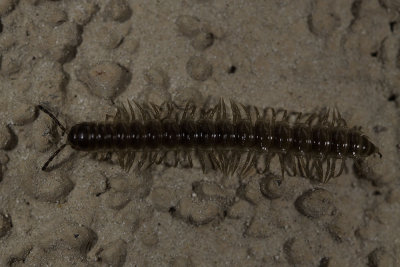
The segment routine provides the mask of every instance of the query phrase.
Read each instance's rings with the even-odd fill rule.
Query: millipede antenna
[[[42,169],[42,171],[45,171],[47,168],[50,162],[65,148],[67,144],[64,144],[60,146],[51,156],[43,166]]]
[[[41,105],[38,105],[37,107],[51,118],[62,131],[62,135],[63,137],[66,131],[66,127],[64,127],[56,117],[48,110]],[[67,146],[67,144],[63,144],[55,151],[42,167],[42,171],[45,171],[52,160]]]
[[[58,126],[62,131],[62,137],[65,134],[66,130],[66,129],[52,113],[41,105],[38,105],[37,107],[50,117]]]

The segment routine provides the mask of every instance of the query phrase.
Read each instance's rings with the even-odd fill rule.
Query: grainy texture
[[[0,125],[10,130],[2,134],[6,149],[1,149],[0,206],[0,265],[112,266],[291,266],[383,266],[400,266],[399,157],[399,119],[400,71],[398,58],[400,9],[397,1],[386,0],[360,1],[335,0],[283,1],[201,1],[195,0],[179,1],[21,0],[0,1]],[[53,161],[54,171],[46,173],[39,170],[50,154],[66,138],[54,134],[52,121],[31,109],[38,104],[49,106],[63,124],[70,126],[81,121],[103,121],[105,114],[115,115],[116,105],[128,99],[159,104],[166,100],[179,101],[193,99],[198,106],[208,101],[212,107],[220,97],[259,107],[273,107],[306,112],[337,106],[350,126],[361,125],[363,131],[379,148],[384,158],[372,157],[354,172],[350,160],[345,174],[324,185],[299,177],[285,177],[282,190],[264,176],[255,174],[242,178],[228,177],[213,171],[203,174],[199,165],[189,168],[166,168],[159,166],[140,174],[122,172],[114,157],[99,160],[67,148]],[[96,77],[97,70],[103,75]]]

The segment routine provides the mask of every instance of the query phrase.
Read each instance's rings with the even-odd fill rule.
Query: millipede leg
[[[223,98],[221,98],[222,112],[222,118],[223,120],[227,120],[227,115],[226,106],[225,102]]]
[[[291,155],[285,155],[285,170],[288,175],[293,177],[297,175],[297,171],[295,162],[295,158]]]
[[[128,105],[130,112],[130,122],[134,121],[135,119],[136,121],[136,116],[133,108],[130,101],[128,101]]]
[[[337,111],[337,116],[338,126],[340,126],[347,127],[347,123],[346,122],[342,117],[337,107],[335,107],[336,113]]]
[[[231,107],[233,120],[233,124],[235,124],[240,120],[241,120],[240,110],[239,109],[236,103],[232,100],[230,100]]]
[[[341,164],[340,169],[338,173],[335,177],[336,177],[340,176],[343,172],[346,166],[345,163],[345,158],[342,158],[341,161],[342,161]]]
[[[139,110],[141,115],[141,119],[144,121],[146,120],[148,116],[147,116],[146,112],[140,104],[135,101],[134,102],[135,106],[136,105]]]
[[[328,117],[329,119],[330,108],[329,110],[329,107],[325,113],[320,115],[319,122],[319,123],[321,126],[325,126],[325,125],[329,124]]]
[[[278,155],[278,156],[281,167],[282,179],[284,178],[285,162],[284,156],[281,154]]]
[[[306,177],[305,165],[304,158],[301,156],[296,156],[298,168],[300,175],[300,176],[305,177]]]
[[[316,169],[318,180],[319,178],[322,183],[323,179],[323,172],[322,163],[321,159],[317,159],[315,160],[314,161],[315,171]]]
[[[329,178],[331,169],[331,158],[328,157],[326,160],[327,166],[324,179],[323,182],[326,183],[326,182]]]
[[[196,150],[196,153],[200,163],[203,173],[206,173],[206,166],[204,158],[204,155],[202,151],[198,150]]]
[[[213,169],[215,170],[216,169],[221,169],[220,163],[218,161],[214,154],[214,151],[211,151],[207,153],[208,156]]]
[[[270,169],[271,160],[272,160],[275,155],[275,153],[271,153],[269,151],[266,155],[264,163],[265,165],[265,169],[264,167],[263,173],[265,173],[269,171]]]
[[[158,157],[158,159],[156,159],[155,163],[156,165],[160,165],[162,163],[166,156],[168,152],[166,151],[164,151],[161,153],[158,154],[162,156]]]
[[[149,152],[149,160],[148,160],[149,162],[145,169],[148,169],[155,163],[159,153],[159,151],[155,151],[153,152]]]
[[[106,114],[105,122],[106,121],[107,122],[111,122],[113,119],[115,117],[109,114]]]
[[[150,103],[151,108],[150,111],[151,111],[154,118],[154,119],[159,120],[161,119],[160,115],[161,111],[160,112],[160,107],[155,104],[151,102]]]
[[[244,171],[247,167],[247,166],[249,163],[251,159],[251,151],[249,151],[248,150],[246,159],[239,172],[238,171],[239,176],[243,176],[241,175],[245,172]]]
[[[127,156],[126,163],[125,162],[127,170],[129,172],[133,164],[135,159],[136,153],[132,151],[130,151]]]
[[[230,164],[229,163],[230,167],[230,172],[229,174],[233,175],[236,171],[239,166],[240,161],[241,157],[241,154],[238,152],[233,152],[232,156],[232,160]]]
[[[118,155],[118,162],[121,168],[125,170],[125,159],[126,153],[124,151],[120,151],[117,155]]]
[[[175,169],[176,168],[179,162],[178,158],[179,154],[179,151],[178,150],[174,150],[173,156],[174,158],[174,164],[172,165]]]
[[[250,160],[248,160],[248,164],[245,164],[243,169],[240,174],[240,176],[245,176],[250,171],[254,164],[255,154],[253,151],[249,151],[248,154],[248,156],[251,156],[247,158]],[[247,159],[246,160],[247,162]]]
[[[128,111],[124,105],[121,105],[121,107],[122,113],[121,113],[123,121],[125,122],[129,122],[130,120],[130,116]]]
[[[185,106],[184,111],[182,115],[182,120],[186,119],[187,114],[190,107],[190,102],[187,102]]]
[[[307,155],[305,156],[306,160],[306,167],[305,165],[306,176],[307,178],[311,178],[313,177],[313,173],[312,172],[314,164],[312,162],[312,158],[309,156]]]
[[[337,160],[336,158],[332,158],[332,162],[331,167],[330,174],[326,182],[327,182],[332,178],[334,177],[336,166],[336,160]]]
[[[147,159],[148,155],[149,154],[145,151],[143,151],[140,159],[137,165],[137,170],[140,171],[144,164]]]

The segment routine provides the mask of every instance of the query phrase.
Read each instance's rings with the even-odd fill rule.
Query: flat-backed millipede
[[[286,173],[291,176],[298,175],[326,182],[333,177],[341,175],[345,167],[346,157],[360,160],[373,154],[381,155],[377,147],[356,127],[348,128],[346,123],[337,110],[305,114],[283,110],[277,111],[271,108],[261,109],[251,106],[247,106],[230,101],[229,109],[222,98],[213,108],[205,110],[188,101],[182,108],[172,102],[166,102],[161,105],[135,103],[135,109],[129,101],[127,107],[122,105],[117,108],[117,112],[112,122],[83,122],[70,127],[67,136],[67,142],[57,149],[41,169],[46,170],[49,164],[60,151],[67,145],[78,151],[117,153],[119,165],[128,172],[134,164],[137,170],[147,168],[154,164],[165,163],[168,157],[173,159],[169,165],[176,167],[183,158],[189,167],[193,167],[192,157],[196,156],[204,173],[208,164],[214,169],[219,169],[226,175],[236,174],[244,175],[253,169],[260,173],[269,172],[271,160],[277,156],[282,174]],[[66,129],[45,107],[39,106],[40,109],[50,116],[65,134]],[[337,172],[337,160],[341,161]]]

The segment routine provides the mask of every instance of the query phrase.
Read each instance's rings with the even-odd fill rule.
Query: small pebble
[[[76,55],[76,47],[80,44],[81,40],[81,35],[78,27],[73,23],[64,23],[64,24],[57,26],[56,30],[51,32],[40,45],[43,54],[48,54],[51,59],[62,64],[63,63],[71,61]]]
[[[175,22],[178,28],[178,31],[181,32],[184,36],[189,37],[193,37],[197,35],[200,31],[201,27],[200,21],[197,17],[185,15],[182,15],[177,18],[176,22]]]
[[[157,105],[160,105],[166,101],[170,101],[171,99],[171,94],[167,91],[169,90],[163,90],[159,88],[153,87],[149,87],[148,89],[147,87],[143,93],[143,96],[144,102],[153,103]]]
[[[140,41],[134,36],[132,35],[129,35],[125,36],[121,45],[121,47],[120,45],[121,50],[125,51],[129,54],[131,55],[137,52],[140,45]]]
[[[55,169],[50,173],[40,171],[39,173],[30,173],[30,175],[27,175],[24,181],[23,185],[27,194],[36,199],[43,202],[47,202],[54,203],[59,202],[65,199],[67,195],[71,192],[74,187],[74,185],[67,175],[59,170]]]
[[[35,103],[50,103],[54,107],[60,107],[64,105],[65,99],[65,87],[68,82],[67,75],[63,69],[63,67],[60,63],[53,60],[47,59],[39,60],[35,66],[31,75],[31,76],[36,78],[32,80],[33,84],[22,84],[27,91],[30,87],[35,88],[35,93],[31,96],[36,99]],[[56,49],[61,55],[66,55],[62,51],[55,48],[50,51],[48,46],[45,51],[45,46],[43,46],[44,51],[46,55],[52,51],[56,52]]]
[[[377,224],[370,221],[364,225],[359,226],[355,233],[357,237],[365,241],[372,241],[377,239],[378,234],[381,230],[380,231],[380,226],[377,226]]]
[[[171,206],[172,207],[176,205],[177,200],[174,192],[165,187],[155,187],[157,188],[153,188],[149,196],[152,203],[156,210],[164,212],[168,212]]]
[[[104,199],[105,205],[109,208],[116,210],[119,210],[125,207],[131,200],[129,193],[123,192],[119,192],[109,191],[104,194]]]
[[[131,200],[131,191],[130,184],[128,180],[123,178],[112,178],[110,179],[109,180],[109,184],[110,190],[105,193],[104,195],[104,199],[105,205],[109,208],[117,210],[119,210],[125,207]]]
[[[92,195],[98,196],[107,191],[107,180],[105,176],[100,173],[94,173],[96,174],[92,174],[92,175],[88,181],[89,186],[88,187],[88,193]]]
[[[304,215],[313,218],[317,218],[321,217],[325,215],[331,215],[335,212],[335,208],[332,194],[327,190],[320,188],[312,189],[304,193],[296,200],[295,204],[298,211]]]
[[[32,105],[27,104],[23,103],[20,103],[14,107],[13,113],[11,118],[14,125],[21,126],[28,124],[34,121],[36,118],[38,114],[37,109]]]
[[[173,267],[189,267],[194,266],[192,261],[190,257],[177,256],[172,260],[171,265]]]
[[[388,253],[387,252],[383,247],[378,247],[380,248],[377,248],[368,255],[368,265],[371,267],[378,267],[395,266],[393,257]]]
[[[155,87],[164,90],[169,88],[170,84],[170,80],[167,73],[163,70],[159,68],[154,67],[144,71],[144,77],[149,86]]]
[[[146,225],[142,225],[140,236],[141,241],[144,245],[148,247],[152,247],[158,244],[159,240],[158,236],[156,231],[147,225],[145,224]]]
[[[1,0],[0,3],[0,17],[2,17],[6,15],[12,11],[14,9],[17,2],[17,0]]]
[[[98,5],[93,1],[89,0],[83,0],[78,2],[73,5],[73,9],[70,11],[70,15],[73,21],[79,25],[83,26],[87,24],[91,19],[93,16],[99,9]]]
[[[76,251],[84,255],[90,250],[97,240],[97,236],[95,232],[89,228],[73,222],[61,221],[56,219],[49,225],[43,225],[44,230],[39,241],[39,246],[45,249],[54,247],[71,249]]]
[[[131,202],[123,208],[124,209],[119,210],[116,216],[114,221],[116,225],[120,228],[119,231],[125,231],[132,234],[136,232],[140,226],[140,222],[145,219],[141,215],[139,211],[137,211],[136,203],[132,202]],[[149,210],[149,214],[145,214],[148,215],[146,216],[151,218],[152,214]],[[129,236],[126,237],[129,238]]]
[[[104,13],[105,17],[116,21],[123,22],[127,20],[131,17],[132,11],[129,6],[127,2],[124,0],[112,0],[108,2],[109,3],[105,6]]]
[[[340,214],[334,219],[332,223],[328,225],[328,231],[331,235],[333,239],[339,242],[341,242],[349,238],[352,233],[354,233],[353,225],[352,222],[348,216],[345,216]]]
[[[1,126],[0,124],[0,149],[8,149],[8,148],[12,141],[12,136],[10,131],[6,125],[2,124]]]
[[[124,40],[126,33],[125,31],[115,27],[115,25],[109,24],[104,24],[101,26],[99,26],[99,30],[98,28],[95,33],[97,38],[98,42],[101,43],[104,48],[111,50],[116,48],[120,45],[121,45]]]
[[[361,161],[356,162],[354,165],[354,170],[357,177],[361,179],[364,179],[371,182],[374,186],[381,187],[392,182],[397,179],[398,175],[398,170],[395,168],[389,168],[384,164],[382,164],[382,160],[378,157],[369,157]]]
[[[257,177],[253,177],[248,183],[249,184],[244,185],[244,197],[245,199],[253,204],[257,204],[263,200],[264,198],[260,190],[260,185],[258,179],[254,179]]]
[[[44,2],[38,6],[38,10],[36,11],[39,15],[37,16],[44,22],[53,27],[57,26],[67,21],[68,19],[66,12],[62,9],[61,9],[59,5],[53,2]]]
[[[248,228],[246,229],[245,234],[248,236],[258,238],[267,238],[271,236],[276,230],[276,229],[271,223],[271,221],[269,217],[270,215],[269,210],[270,212],[270,206],[269,208],[268,202],[264,201],[257,206],[254,217],[252,219]]]
[[[3,166],[7,165],[8,161],[9,163],[9,158],[7,154],[5,153],[7,152],[1,151],[0,152],[0,165],[4,165]]]
[[[209,223],[214,220],[221,215],[222,212],[220,208],[217,204],[210,201],[204,201],[194,200],[189,197],[185,197],[179,201],[177,211],[178,215],[189,223],[196,225],[201,225]]]
[[[317,0],[319,1],[315,1],[312,13],[309,18],[308,25],[311,32],[318,36],[327,36],[333,33],[340,25],[340,17],[335,13],[333,4],[332,2]]]
[[[196,50],[202,51],[213,45],[214,41],[214,37],[213,33],[200,32],[199,34],[198,34],[192,39],[191,44]]]
[[[13,262],[12,266],[87,266],[89,265],[85,259],[83,259],[84,255],[74,250],[67,248],[47,248],[45,249],[35,246],[31,248],[24,253],[22,258],[18,258],[17,262],[11,261]]]
[[[385,199],[389,204],[400,203],[400,189],[398,188],[392,188],[388,194]]]
[[[1,68],[0,70],[2,74],[7,75],[11,75],[17,73],[21,70],[22,64],[21,59],[22,61],[21,56],[17,50],[11,49],[10,51],[6,52],[3,53],[1,60]]]
[[[287,258],[290,263],[295,265],[314,266],[314,264],[312,264],[314,260],[314,255],[310,246],[306,240],[302,238],[292,238],[287,241],[284,245],[284,250],[287,256]]]
[[[120,239],[118,239],[107,244],[96,253],[97,257],[101,258],[101,262],[108,264],[108,266],[121,267],[124,265],[126,259],[127,251],[127,244],[124,240]]]
[[[200,105],[204,104],[206,100],[202,93],[200,91],[198,87],[192,87],[194,86],[190,87],[182,88],[175,89],[176,90],[172,92],[174,102],[175,102],[179,105],[185,105],[188,101],[192,101],[200,106]],[[174,89],[170,88],[173,90],[175,90]]]
[[[283,179],[279,176],[278,176],[270,174],[263,177],[260,181],[260,189],[262,194],[266,197],[270,199],[274,199],[278,198],[282,196],[284,192]]]
[[[47,115],[40,112],[37,120],[33,123],[32,132],[33,133],[32,138],[32,142],[36,150],[40,152],[46,152],[58,141],[59,137],[56,126],[52,120]]]
[[[10,230],[12,228],[11,219],[8,215],[4,215],[3,213],[0,213],[0,238],[4,237]]]
[[[203,200],[210,200],[219,202],[221,204],[226,206],[233,202],[234,198],[234,195],[229,194],[227,191],[218,184],[214,182],[201,181],[197,181],[192,184],[192,188],[193,192],[197,195],[199,199]]]
[[[124,68],[115,63],[111,62],[103,62],[91,67],[87,72],[77,74],[80,80],[86,84],[92,94],[105,99],[112,99],[124,90],[129,80],[129,72]]]
[[[211,77],[213,70],[212,64],[207,61],[203,56],[192,56],[188,61],[186,65],[186,69],[189,76],[193,79],[199,81],[204,81]]]
[[[247,218],[251,218],[252,217],[254,213],[254,209],[252,205],[248,202],[244,200],[239,200],[239,201],[232,205],[229,210],[228,213],[228,217],[235,219]]]

